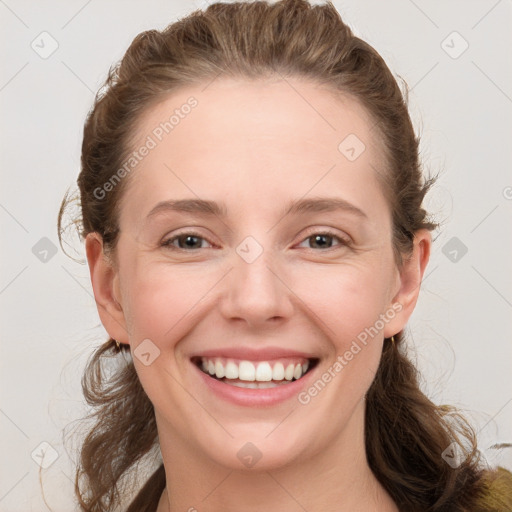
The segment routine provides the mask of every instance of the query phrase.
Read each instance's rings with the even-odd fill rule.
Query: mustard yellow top
[[[488,482],[488,492],[479,500],[474,512],[512,512],[512,473],[504,468],[498,467],[496,471],[490,471],[486,472],[486,479]]]
[[[484,472],[484,476],[487,486],[487,490],[469,512],[512,512],[512,473],[504,468],[499,467],[494,470],[488,470]],[[139,493],[126,512],[155,512],[165,485],[165,473],[163,464],[161,464]]]

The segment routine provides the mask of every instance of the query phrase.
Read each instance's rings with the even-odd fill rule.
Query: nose
[[[293,304],[293,293],[284,270],[270,250],[264,250],[256,260],[249,262],[235,252],[233,256],[233,266],[224,282],[224,292],[219,299],[219,306],[222,316],[230,321],[244,322],[251,328],[260,329],[270,326],[274,326],[277,321],[284,322],[291,317],[294,309]]]

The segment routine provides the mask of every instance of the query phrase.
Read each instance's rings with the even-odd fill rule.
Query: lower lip
[[[287,384],[278,385],[272,388],[262,389],[241,388],[227,384],[208,375],[192,363],[198,372],[203,381],[209,388],[214,393],[221,398],[238,405],[253,407],[258,407],[271,406],[285,401],[299,394],[309,382],[313,373],[318,365],[298,380],[293,381]]]

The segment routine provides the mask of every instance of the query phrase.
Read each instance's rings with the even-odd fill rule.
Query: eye
[[[173,250],[179,250],[190,251],[196,249],[208,248],[202,243],[205,242],[211,245],[206,239],[199,234],[194,232],[184,232],[165,240],[161,244],[161,246]],[[311,249],[329,249],[336,248],[336,245],[333,246],[333,240],[338,242],[337,247],[349,246],[350,241],[341,237],[333,232],[326,230],[328,231],[315,232],[308,236],[299,246],[308,241],[312,246]]]
[[[313,233],[306,238],[301,244],[305,242],[310,242],[314,249],[333,249],[333,240],[337,240],[339,242],[338,247],[346,246],[349,245],[349,240],[343,238],[333,232],[327,231],[322,231]]]
[[[166,247],[173,250],[174,249],[189,250],[205,248],[202,244],[202,241],[209,243],[205,238],[196,233],[192,232],[186,232],[177,235],[168,239],[163,241],[161,244],[162,247]],[[174,243],[176,241],[179,243],[177,247]]]

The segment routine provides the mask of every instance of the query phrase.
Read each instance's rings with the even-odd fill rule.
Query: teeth
[[[293,364],[291,364],[287,366],[285,372],[285,379],[289,381],[293,380],[295,367]]]
[[[267,382],[272,380],[273,376],[273,372],[271,367],[269,363],[267,362],[263,362],[258,364],[256,371],[255,380],[260,381]]]
[[[238,379],[239,375],[239,367],[234,362],[230,361],[228,361],[226,366],[225,373],[225,377],[228,379]]]
[[[218,378],[220,378],[224,377],[225,374],[224,367],[220,361],[216,361],[215,364],[215,373]]]
[[[285,383],[263,382],[227,382],[225,379],[224,383],[225,382],[233,386],[244,388],[257,389],[263,389],[274,388]]]
[[[231,360],[216,358],[211,359],[202,357],[200,366],[204,372],[216,377],[220,379],[224,378],[233,380],[238,379],[242,381],[251,382],[270,383],[273,381],[289,381],[300,379],[307,371],[309,367],[309,361],[293,363],[291,362],[285,365],[279,360],[273,364],[267,361],[263,361],[256,363],[246,360],[238,362]],[[233,383],[233,385],[245,384],[244,383]],[[238,387],[248,387],[245,385],[241,385]],[[269,385],[268,387],[275,387]]]
[[[278,362],[274,366],[272,373],[272,379],[278,381],[283,380],[284,378],[285,372],[284,367],[282,363]]]
[[[254,381],[255,379],[256,370],[254,364],[248,361],[242,361],[239,365],[239,377],[237,377],[241,380],[248,381]]]

